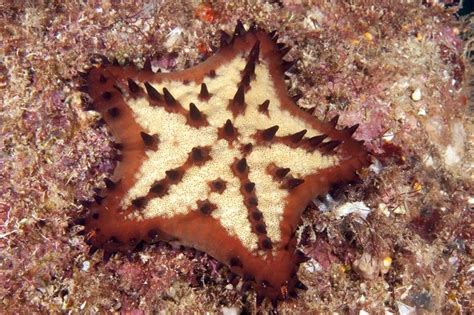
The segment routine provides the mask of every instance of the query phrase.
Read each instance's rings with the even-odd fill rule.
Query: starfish
[[[112,177],[105,180],[105,186],[89,206],[88,214],[83,220],[88,241],[95,247],[111,252],[129,250],[141,242],[165,241],[178,243],[205,252],[228,266],[233,273],[243,278],[243,290],[252,288],[256,291],[258,305],[267,297],[274,305],[279,300],[297,296],[296,289],[306,289],[297,276],[298,266],[306,258],[296,247],[295,231],[306,206],[312,199],[327,192],[332,184],[353,179],[356,171],[367,164],[368,159],[362,144],[351,137],[358,126],[336,129],[337,117],[327,122],[322,122],[297,106],[295,100],[287,94],[284,76],[292,63],[282,59],[289,49],[278,42],[276,32],[268,33],[254,26],[248,30],[239,22],[232,37],[222,31],[221,46],[217,53],[201,64],[179,72],[154,73],[148,60],[142,70],[133,65],[122,66],[103,58],[101,64],[89,70],[84,76],[86,84],[83,88],[93,100],[93,109],[100,113],[115,139],[119,162]]]

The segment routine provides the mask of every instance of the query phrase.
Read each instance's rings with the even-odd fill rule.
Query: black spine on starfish
[[[207,85],[204,83],[201,84],[201,89],[199,94],[199,98],[203,100],[208,100],[210,97],[210,95],[207,88]]]
[[[295,250],[295,255],[297,263],[300,264],[309,261],[310,259],[303,251],[299,250]],[[296,275],[295,276],[296,278]]]
[[[240,173],[244,173],[248,170],[248,166],[247,161],[245,158],[241,158],[236,164],[236,170]]]
[[[260,41],[257,40],[255,44],[251,50],[248,57],[246,65],[243,71],[244,75],[247,75],[252,76],[255,74],[255,70],[256,64],[258,60],[259,54]]]
[[[83,81],[87,81],[89,74],[88,72],[80,71],[77,72],[80,78],[82,78]]]
[[[303,179],[295,178],[289,178],[287,182],[287,187],[290,191],[291,190],[297,187],[303,183],[304,181]]]
[[[266,141],[271,141],[274,137],[280,126],[276,125],[262,131],[261,132],[262,139]]]
[[[239,84],[239,86],[247,87],[250,86],[251,77],[250,74],[246,73],[247,74],[244,74]]]
[[[256,221],[258,221],[262,219],[263,218],[263,214],[258,210],[256,210],[252,212],[252,218]]]
[[[99,82],[103,84],[105,84],[107,81],[107,79],[102,73],[99,77]]]
[[[107,111],[110,117],[115,118],[119,116],[120,114],[120,110],[116,107],[111,107],[113,108],[109,108]]]
[[[239,107],[243,107],[245,104],[245,93],[244,86],[240,85],[233,99],[233,104],[239,106]]]
[[[266,228],[264,224],[257,224],[255,228],[256,231],[260,234],[267,234]]]
[[[220,179],[217,179],[213,181],[212,180],[211,185],[212,191],[215,192],[222,193],[226,188],[226,182]]]
[[[122,143],[113,142],[112,144],[113,148],[115,148],[117,150],[123,150],[124,147]]]
[[[147,82],[145,82],[145,86],[147,93],[151,100],[157,101],[161,101],[162,100],[162,96],[161,95],[152,85]]]
[[[354,126],[344,128],[344,130],[348,135],[352,136],[358,128],[359,126],[359,124],[357,124],[353,125]]]
[[[222,30],[220,32],[220,48],[228,46],[230,43],[232,38],[231,37],[229,34]]]
[[[197,121],[202,119],[202,114],[195,104],[194,103],[190,103],[189,107],[189,111],[190,117],[191,119]]]
[[[180,181],[183,175],[183,171],[179,169],[171,169],[166,171],[165,172],[165,173],[168,179],[175,183]]]
[[[247,61],[250,62],[254,63],[258,62],[259,55],[260,51],[260,42],[261,41],[257,40],[252,48],[249,53]]]
[[[106,56],[98,54],[94,54],[96,55],[93,55],[91,59],[90,58],[91,63],[96,64],[98,63],[105,66],[110,64],[109,60]]]
[[[342,143],[342,141],[337,140],[333,140],[322,144],[321,147],[321,149],[325,150],[326,152],[330,152]]]
[[[264,238],[262,242],[262,246],[264,249],[271,250],[273,247],[271,240],[268,238]]]
[[[269,32],[268,35],[271,40],[275,43],[278,41],[279,35],[277,34],[277,30],[273,30]]]
[[[315,148],[319,146],[322,142],[323,140],[327,138],[327,135],[318,135],[320,136],[315,136],[308,139],[308,142],[311,147]]]
[[[110,101],[112,99],[113,95],[110,91],[105,91],[107,92],[102,93],[102,98],[106,101]]]
[[[238,36],[242,36],[245,35],[246,31],[244,26],[242,22],[239,19],[236,24],[236,26],[234,32],[234,38]]]
[[[147,201],[145,197],[139,197],[135,199],[131,202],[134,207],[138,208],[142,208],[146,205]]]
[[[224,133],[228,136],[234,136],[235,134],[235,129],[230,119],[228,119],[225,124],[224,127]]]
[[[106,198],[102,196],[101,196],[97,194],[95,195],[93,196],[95,197],[93,197],[95,201],[98,205],[102,204],[102,201]]]
[[[146,146],[152,146],[156,144],[156,139],[155,137],[144,132],[140,132],[140,135],[143,141]]]
[[[295,287],[302,290],[307,290],[308,288],[307,286],[302,283],[302,282],[298,280],[295,284]]]
[[[150,58],[146,58],[144,63],[143,70],[148,72],[152,72],[151,58],[150,60]]]
[[[283,46],[279,46],[280,58],[284,57],[291,49],[291,47],[289,46],[285,46],[283,43]]]
[[[276,177],[280,179],[282,179],[290,172],[290,168],[278,168],[275,172]]]
[[[150,192],[158,195],[159,196],[166,194],[166,192],[168,188],[165,182],[163,181],[158,181],[154,183],[150,189]]]
[[[198,209],[204,214],[209,214],[213,211],[212,210],[209,204],[205,204],[203,205]]]
[[[332,127],[335,127],[337,124],[339,119],[339,115],[337,115],[333,117],[329,122]]]
[[[198,147],[193,147],[191,153],[191,157],[193,161],[198,163],[203,162],[206,158],[206,153],[203,149]]]
[[[307,130],[305,129],[291,135],[290,136],[290,141],[295,144],[299,143],[307,132]]]
[[[265,113],[268,114],[268,110],[270,102],[269,100],[265,100],[262,104],[260,104],[258,108],[259,112]]]
[[[293,68],[296,64],[298,62],[294,61],[287,61],[283,60],[281,64],[281,68],[283,72],[286,72]]]
[[[163,93],[165,101],[168,106],[173,107],[177,105],[177,101],[176,100],[173,96],[168,90],[167,88],[163,88]]]
[[[308,114],[313,115],[316,109],[316,106],[312,106],[314,107],[306,108],[303,110],[306,111]]]
[[[232,267],[241,267],[243,266],[241,260],[239,258],[235,257],[231,257],[229,261],[229,265]]]
[[[135,94],[139,93],[141,89],[139,85],[134,81],[132,79],[128,79],[127,81],[128,83],[128,87],[131,93]]]
[[[105,184],[107,189],[109,190],[113,190],[116,186],[116,182],[115,182],[108,178],[105,178],[104,181]]]
[[[297,91],[292,97],[293,101],[296,103],[304,96],[302,92],[301,91]]]
[[[245,184],[244,187],[244,188],[247,193],[251,193],[254,189],[255,187],[255,183],[251,182],[249,182]]]

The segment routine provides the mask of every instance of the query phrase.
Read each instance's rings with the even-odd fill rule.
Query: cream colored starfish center
[[[200,90],[200,84],[175,81],[162,82],[153,86],[158,92],[166,88],[183,107],[187,108],[193,102],[206,117],[209,125],[196,128],[186,124],[186,116],[168,112],[162,107],[152,107],[146,98],[128,98],[127,103],[134,113],[135,119],[148,134],[159,136],[159,149],[155,151],[147,151],[147,158],[136,175],[136,183],[128,192],[121,205],[125,210],[133,200],[147,194],[154,183],[164,177],[167,170],[174,169],[184,164],[193,148],[209,146],[211,159],[202,165],[190,167],[184,174],[180,182],[170,187],[166,195],[154,198],[142,209],[136,209],[132,215],[136,218],[148,219],[156,217],[170,217],[195,211],[197,201],[207,199],[217,207],[211,214],[232,235],[236,236],[248,250],[256,250],[258,246],[257,235],[252,232],[248,211],[241,190],[241,182],[232,171],[232,164],[243,157],[241,147],[249,143],[253,143],[253,149],[246,157],[249,170],[248,179],[255,184],[255,192],[258,202],[258,208],[262,213],[268,236],[274,243],[281,240],[280,224],[289,191],[281,187],[267,171],[269,166],[273,164],[282,168],[290,168],[292,176],[301,179],[317,170],[335,166],[338,162],[338,155],[323,155],[318,151],[309,152],[302,148],[292,148],[282,143],[271,143],[264,145],[258,145],[255,140],[255,133],[278,124],[277,136],[292,135],[306,128],[306,137],[321,135],[320,131],[283,109],[272,82],[267,64],[263,61],[257,64],[254,78],[245,94],[245,112],[234,117],[228,106],[236,93],[238,85],[242,78],[241,72],[246,64],[246,59],[240,56],[216,69],[216,77],[206,77],[204,81],[211,95],[210,99],[201,101],[198,97]],[[231,145],[226,139],[218,139],[218,130],[230,119],[240,135]],[[212,191],[208,183],[219,178],[226,182],[226,189],[220,193]],[[258,111],[259,105],[269,99],[268,113]]]

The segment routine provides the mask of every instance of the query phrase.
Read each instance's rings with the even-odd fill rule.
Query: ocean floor
[[[474,17],[456,18],[456,6],[447,7],[434,1],[393,4],[327,4],[316,1],[165,1],[135,1],[134,5],[110,0],[94,6],[73,1],[55,2],[37,1],[0,4],[0,234],[0,310],[4,313],[120,313],[124,314],[179,313],[213,313],[236,314],[269,310],[282,313],[395,314],[472,314],[474,267],[473,251],[474,212],[472,143],[473,137],[472,73]],[[91,55],[102,54],[123,64],[127,59],[141,65],[151,56],[153,68],[167,72],[183,69],[204,61],[218,44],[221,28],[231,34],[239,18],[248,28],[253,21],[266,30],[277,30],[280,41],[292,47],[286,58],[299,60],[290,73],[289,92],[303,94],[299,103],[304,109],[316,106],[313,116],[324,120],[339,114],[340,127],[361,124],[353,137],[364,142],[371,155],[371,166],[360,172],[358,181],[333,188],[328,195],[315,199],[306,209],[297,232],[298,246],[310,259],[301,266],[298,275],[308,289],[296,299],[280,303],[276,310],[267,302],[257,310],[254,291],[244,292],[226,279],[230,270],[206,254],[160,242],[128,255],[119,253],[105,258],[101,249],[92,253],[75,221],[83,211],[82,201],[92,198],[94,192],[113,171],[115,150],[109,132],[95,112],[85,110],[84,94],[78,90],[79,72],[91,66]]]

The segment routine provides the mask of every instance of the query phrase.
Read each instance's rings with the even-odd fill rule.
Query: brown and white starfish
[[[231,271],[243,277],[245,289],[252,287],[256,290],[258,304],[266,297],[273,302],[296,295],[295,289],[305,287],[297,278],[298,265],[304,258],[296,249],[295,232],[303,210],[312,199],[327,192],[331,184],[351,179],[368,160],[362,145],[350,137],[357,127],[336,130],[337,119],[323,123],[298,107],[287,92],[283,75],[291,64],[282,59],[288,49],[277,41],[277,35],[253,27],[247,32],[239,21],[233,37],[223,33],[220,50],[203,63],[183,71],[168,73],[154,73],[148,62],[142,70],[132,65],[122,66],[105,61],[85,74],[86,85],[84,89],[93,100],[94,109],[100,113],[116,140],[121,156],[113,176],[105,181],[106,187],[96,198],[83,222],[90,242],[95,246],[110,252],[132,248],[141,241],[171,241],[203,251],[230,267]]]

